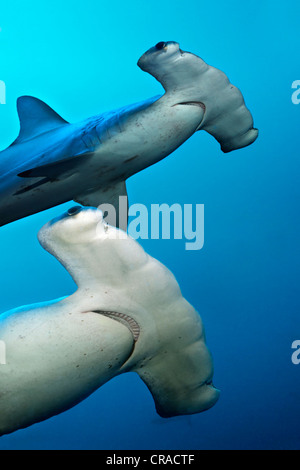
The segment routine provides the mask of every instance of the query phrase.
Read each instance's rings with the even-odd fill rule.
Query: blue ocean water
[[[299,140],[300,106],[292,103],[292,83],[300,78],[299,3],[263,0],[243,3],[236,0],[205,2],[201,0],[191,0],[185,4],[176,0],[141,2],[134,0],[109,2],[89,0],[39,2],[14,0],[1,5],[0,26],[0,79],[6,83],[6,104],[0,104],[0,147],[4,150],[15,138],[19,127],[15,105],[17,97],[24,94],[35,96],[45,101],[66,119],[72,122],[161,93],[161,86],[152,77],[140,71],[136,63],[141,54],[159,41],[175,40],[185,49],[199,55],[207,62],[223,70],[242,91],[260,132],[259,139],[250,147],[224,155],[215,139],[203,132],[197,133],[168,158],[128,180],[129,202],[205,204],[205,245],[200,251],[185,251],[183,241],[149,240],[141,242],[145,249],[172,270],[180,284],[183,294],[199,310],[205,326],[208,345],[213,354],[215,367],[214,383],[222,392],[217,406],[202,414],[165,420],[156,415],[151,395],[139,378],[133,373],[115,378],[78,406],[45,422],[0,438],[1,449],[300,449],[300,366],[292,363],[292,341],[300,339],[299,298],[299,171],[300,167]],[[53,299],[72,293],[76,287],[66,271],[38,245],[36,234],[46,222],[70,207],[70,203],[0,228],[1,272],[1,312],[17,306]]]

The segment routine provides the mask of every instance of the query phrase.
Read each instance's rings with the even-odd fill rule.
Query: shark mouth
[[[96,310],[95,313],[103,315],[108,317],[123,324],[124,325],[130,330],[133,336],[135,344],[137,342],[140,334],[140,327],[138,323],[131,317],[123,313],[107,311],[104,311]]]

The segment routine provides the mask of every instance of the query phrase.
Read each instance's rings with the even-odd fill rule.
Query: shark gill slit
[[[188,101],[186,102],[180,102],[173,105],[172,107],[175,107],[179,105],[184,106],[196,106],[201,108],[204,112],[201,121],[195,131],[200,130],[206,116],[206,106],[203,102],[193,101]]]
[[[95,310],[94,312],[108,317],[125,325],[131,332],[133,336],[135,344],[137,342],[140,334],[140,327],[138,323],[131,317],[130,316],[123,313],[108,311]]]
[[[173,106],[183,105],[192,106],[197,106],[201,107],[204,111],[206,111],[206,107],[204,103],[202,102],[193,101],[189,101],[187,102],[183,102],[177,103],[174,105]]]

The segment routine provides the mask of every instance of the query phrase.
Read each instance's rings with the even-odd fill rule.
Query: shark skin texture
[[[112,378],[125,372],[136,372],[148,387],[153,397],[158,415],[166,418],[174,416],[199,413],[216,405],[220,392],[213,385],[213,361],[206,344],[204,328],[199,314],[189,302],[183,297],[178,284],[172,273],[161,263],[147,254],[139,244],[124,232],[106,223],[100,209],[76,207],[45,225],[40,231],[38,237],[42,247],[55,257],[67,270],[79,288],[71,296],[49,302],[21,307],[0,315],[0,336],[6,345],[6,363],[0,366],[0,435],[8,434],[47,419],[75,406]]]
[[[68,123],[45,103],[34,97],[22,96],[17,101],[17,109],[20,121],[20,133],[16,140],[6,149],[0,152],[0,226],[72,200],[84,206],[98,207],[102,204],[112,204],[118,214],[120,196],[127,196],[126,180],[135,174],[156,163],[172,153],[198,130],[204,130],[214,136],[225,153],[251,145],[257,138],[258,132],[253,126],[253,119],[238,88],[232,85],[223,72],[207,64],[198,56],[181,50],[178,43],[171,41],[159,43],[142,55],[137,65],[158,80],[163,86],[165,93],[135,104],[91,117],[79,123]]]

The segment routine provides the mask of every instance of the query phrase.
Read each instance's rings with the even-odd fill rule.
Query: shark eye
[[[80,206],[76,206],[71,208],[68,210],[68,215],[70,216],[74,216],[78,214],[81,210],[82,208]]]
[[[166,43],[164,42],[160,42],[156,44],[155,48],[158,50],[159,50],[163,49],[166,45]]]

